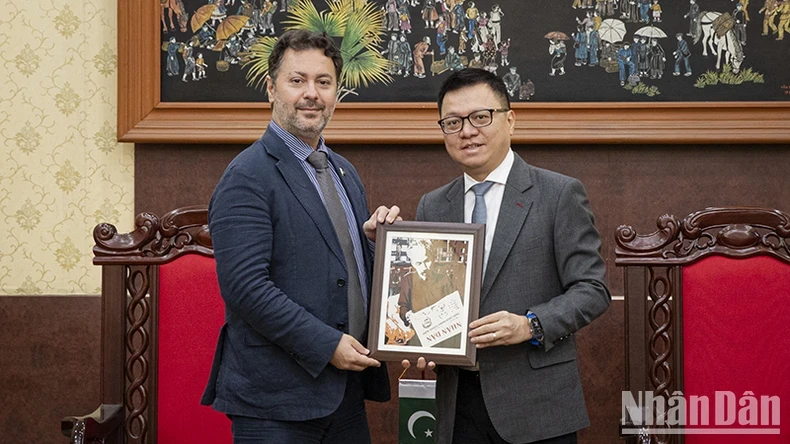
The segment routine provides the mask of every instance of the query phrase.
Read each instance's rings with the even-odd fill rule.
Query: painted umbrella
[[[634,34],[639,36],[651,38],[651,39],[658,38],[667,38],[667,34],[659,28],[651,25],[650,26],[646,26],[637,30]]]
[[[555,40],[570,40],[570,39],[565,33],[558,31],[553,31],[548,33],[543,37],[545,38]]]
[[[625,23],[617,19],[606,19],[602,21],[598,30],[600,40],[612,43],[621,42],[626,34],[626,28]]]
[[[216,38],[219,40],[224,40],[240,31],[246,24],[249,19],[249,17],[242,15],[230,15],[218,25],[216,32]]]
[[[192,32],[196,32],[211,17],[216,8],[216,4],[209,4],[203,6],[199,8],[195,12],[190,20],[190,25]]]

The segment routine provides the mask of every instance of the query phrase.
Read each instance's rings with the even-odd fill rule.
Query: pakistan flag
[[[408,380],[400,379],[399,384],[399,444],[436,443],[436,429],[437,431],[435,393],[436,380]]]

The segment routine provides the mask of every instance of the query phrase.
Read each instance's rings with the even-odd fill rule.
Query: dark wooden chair
[[[646,407],[647,393],[660,399],[652,409],[623,409],[621,431],[633,443],[790,443],[790,410],[786,406],[780,414],[779,400],[790,400],[790,248],[790,215],[776,210],[760,208],[706,208],[681,219],[666,214],[657,219],[657,231],[644,235],[638,234],[629,226],[619,226],[616,235],[616,265],[624,267],[625,308],[626,394],[637,401],[637,407]],[[720,422],[715,418],[718,395],[736,410],[726,411]],[[750,395],[757,399],[758,411],[750,411]],[[679,406],[681,392],[686,412],[673,408]],[[706,397],[710,402],[707,416],[702,406]],[[666,402],[666,410],[659,409],[660,402]]]
[[[231,442],[230,421],[222,414],[198,403],[207,381],[219,330],[224,321],[224,308],[218,287],[211,241],[208,233],[206,207],[179,208],[160,218],[145,212],[137,216],[135,231],[120,235],[114,226],[100,223],[94,230],[94,264],[102,266],[102,329],[100,387],[101,406],[90,416],[63,418],[60,430],[75,443],[148,443],[185,444],[206,443],[219,444]]]

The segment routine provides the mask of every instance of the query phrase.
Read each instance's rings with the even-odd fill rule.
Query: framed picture
[[[789,39],[783,39],[784,30],[764,33],[760,21],[774,27],[779,14],[760,13],[761,2],[710,0],[694,17],[709,28],[690,26],[688,1],[615,2],[607,0],[478,2],[458,0],[370,0],[381,12],[393,5],[406,6],[399,20],[385,17],[379,31],[383,40],[371,51],[395,62],[388,45],[396,40],[407,46],[404,69],[390,68],[391,81],[368,84],[342,100],[324,134],[330,143],[400,144],[442,144],[434,95],[452,66],[488,66],[512,87],[511,99],[517,118],[512,143],[613,144],[674,143],[786,143],[790,138],[790,75],[782,63],[790,53]],[[118,140],[141,143],[251,143],[262,135],[271,117],[270,107],[260,87],[249,86],[243,53],[249,39],[276,37],[293,18],[290,10],[299,0],[163,0],[118,3]],[[729,49],[712,37],[723,32],[749,42]],[[418,64],[413,52],[425,41],[427,51],[420,59],[426,72],[419,76],[414,70]],[[632,48],[633,67],[625,44],[638,45],[643,48],[662,47],[644,56]],[[679,34],[690,53],[678,63]],[[327,0],[309,0],[321,14],[327,10]],[[480,13],[479,21],[462,19],[470,8]],[[752,14],[750,25],[737,24],[741,13]],[[659,5],[661,9],[650,8],[648,15],[634,5]],[[481,45],[485,33],[499,45]],[[598,42],[599,51],[586,50],[590,41]],[[448,63],[449,52],[456,52],[458,63]],[[720,18],[717,25],[705,22],[712,14]],[[272,16],[264,20],[259,15],[269,7]],[[207,26],[208,37],[201,37],[201,26]],[[447,11],[461,7],[462,13]],[[657,64],[649,64],[651,53]],[[617,57],[626,61],[619,67]]]
[[[407,359],[414,360],[421,356],[438,364],[470,366],[476,363],[476,349],[468,337],[469,323],[478,318],[484,246],[484,225],[473,224],[418,222],[397,222],[391,225],[380,225],[377,234],[375,266],[372,286],[368,346],[373,358],[387,361]]]

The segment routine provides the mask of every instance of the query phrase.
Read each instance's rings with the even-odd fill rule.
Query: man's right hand
[[[363,346],[353,337],[347,334],[343,334],[340,341],[337,346],[330,361],[332,365],[339,369],[344,370],[361,371],[368,367],[380,367],[380,362],[367,356],[371,352]]]

